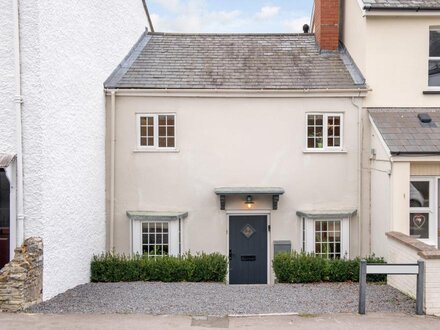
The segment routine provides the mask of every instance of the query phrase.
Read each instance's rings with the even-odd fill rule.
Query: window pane
[[[162,148],[167,147],[166,142],[166,138],[159,138],[159,147],[160,147]]]
[[[145,137],[147,134],[147,127],[141,127],[141,136]]]
[[[432,57],[440,57],[440,30],[431,30],[430,33],[430,52],[429,56]]]
[[[150,126],[154,125],[154,118],[152,117],[148,117],[148,125]]]
[[[154,135],[154,127],[151,126],[151,128],[149,125],[148,130],[148,135],[149,137],[153,137]]]
[[[341,258],[341,244],[340,221],[315,221],[315,254],[322,257],[331,258]]]
[[[168,126],[167,129],[167,136],[169,136],[173,137],[174,135],[174,127],[172,127]]]
[[[318,115],[316,116],[315,117],[315,125],[322,126],[323,124],[323,117],[322,115]]]
[[[440,86],[440,61],[438,60],[430,60],[429,63],[429,86]]]
[[[141,146],[147,146],[147,138],[141,138]]]
[[[410,184],[410,207],[429,207],[430,205],[430,198],[429,194],[430,190],[430,182],[428,181],[422,181],[418,182],[413,180]]]
[[[429,213],[410,213],[410,236],[415,238],[424,239],[428,239],[429,237]]]
[[[317,138],[316,141],[316,148],[323,148],[323,139],[321,138]]]
[[[174,126],[174,115],[171,115],[167,116],[167,125],[170,126]]]
[[[160,126],[159,129],[159,137],[163,137],[166,136],[166,127]]]
[[[160,115],[159,118],[159,125],[166,125],[166,116],[164,115]]]
[[[141,117],[141,125],[146,125],[147,123],[147,118],[145,117]]]
[[[175,140],[172,136],[171,138],[168,138],[167,141],[167,147],[171,148],[174,147],[175,147]]]

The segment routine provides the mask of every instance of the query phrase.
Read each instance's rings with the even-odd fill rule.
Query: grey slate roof
[[[440,153],[440,108],[374,108],[370,108],[369,111],[371,117],[392,154],[407,153]],[[433,121],[429,124],[422,124],[418,118],[419,113],[428,113]]]
[[[313,34],[187,34],[165,33],[145,33],[130,53],[104,84],[106,88],[127,89],[342,89],[365,88],[365,81],[359,73],[353,74],[353,68],[344,63],[339,52],[320,53]]]
[[[427,10],[431,10],[440,9],[440,0],[363,0],[363,2],[367,9],[369,8],[372,9],[412,9]]]

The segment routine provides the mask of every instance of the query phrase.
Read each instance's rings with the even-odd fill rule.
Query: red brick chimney
[[[314,15],[314,30],[316,37],[316,39],[322,51],[323,50],[338,50],[339,36],[340,12],[340,0],[315,0]]]

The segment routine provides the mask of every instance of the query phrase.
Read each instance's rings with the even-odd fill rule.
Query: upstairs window
[[[308,150],[330,150],[341,150],[343,141],[342,132],[342,114],[329,114],[320,113],[316,114],[307,114],[307,140],[306,144]]]
[[[174,114],[140,114],[137,119],[137,146],[141,149],[174,149],[176,142],[175,130],[176,126]]]
[[[440,87],[440,28],[430,29],[430,38],[429,61],[429,86],[436,87]]]

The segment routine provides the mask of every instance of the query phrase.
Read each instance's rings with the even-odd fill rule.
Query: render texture
[[[41,236],[44,243],[44,280],[43,291],[45,300],[78,284],[88,282],[91,256],[105,250],[104,153],[105,126],[103,82],[145,29],[145,16],[141,1],[81,1],[70,2],[50,1],[20,1],[20,16],[22,68],[23,124],[25,223],[25,237]],[[3,1],[0,5],[0,56],[2,63],[0,70],[0,152],[15,152],[15,125],[13,63],[12,1]]]

